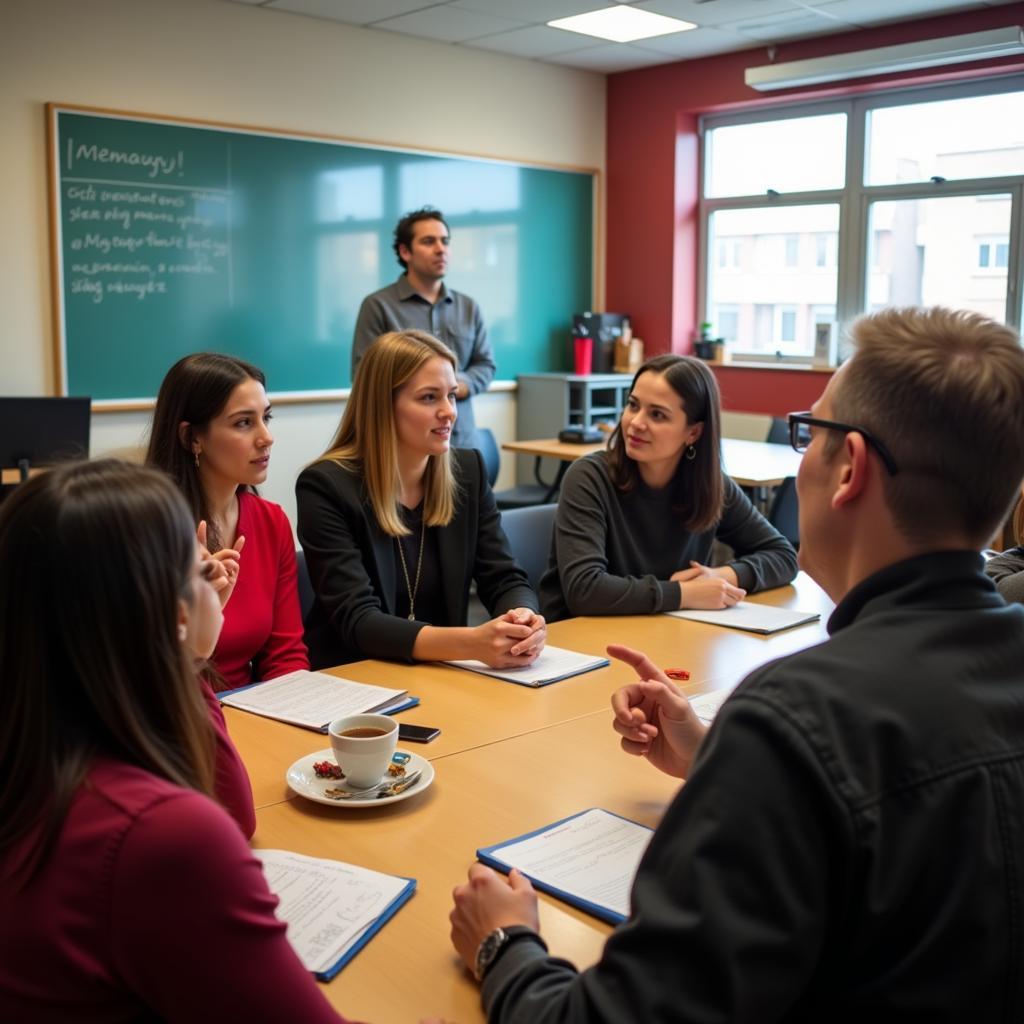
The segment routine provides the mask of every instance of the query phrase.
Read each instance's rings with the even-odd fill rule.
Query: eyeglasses
[[[854,432],[859,433],[869,445],[875,449],[890,475],[897,475],[898,468],[891,454],[884,444],[863,428],[845,423],[813,417],[809,413],[801,412],[788,414],[790,442],[794,450],[801,453],[807,450],[811,440],[810,428],[815,427],[841,431],[845,433]]]

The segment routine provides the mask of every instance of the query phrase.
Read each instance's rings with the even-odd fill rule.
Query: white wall
[[[322,133],[375,142],[602,169],[605,162],[605,83],[601,75],[218,0],[0,0],[0,385],[0,394],[53,394],[55,385],[50,283],[44,103],[50,101]],[[292,487],[298,469],[322,450],[339,421],[341,402],[277,407],[275,456],[265,494],[294,514]],[[104,413],[93,417],[93,454],[139,445],[149,420],[146,413]],[[492,428],[500,440],[514,435],[514,393],[502,392],[476,398],[478,423]],[[506,460],[501,485],[509,485],[512,460]]]

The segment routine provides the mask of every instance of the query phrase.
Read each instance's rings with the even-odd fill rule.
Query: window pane
[[[816,205],[717,211],[709,218],[709,254],[707,308],[717,334],[725,338],[728,351],[740,358],[744,354],[813,356],[814,323],[834,319],[838,274],[833,257],[825,267],[818,265],[818,237],[835,238],[839,228],[839,207],[835,204]],[[723,246],[740,254],[734,265],[720,266],[716,255]]]
[[[999,265],[997,238],[1008,238],[1011,209],[1010,195],[972,196],[878,202],[871,205],[868,237],[871,241],[868,262],[866,309],[873,310],[892,305],[942,305],[978,311],[1002,323],[1006,318],[1007,268]]]
[[[842,188],[845,180],[846,114],[838,113],[716,128],[706,132],[706,196],[713,197],[766,194],[769,189],[781,192]]]
[[[948,180],[1024,174],[1024,92],[956,99],[877,109],[868,114],[866,184],[873,185],[926,181],[937,175]]]

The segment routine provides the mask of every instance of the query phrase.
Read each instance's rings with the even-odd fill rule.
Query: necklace
[[[420,580],[425,538],[425,515],[421,522],[421,533],[419,551],[416,570],[415,582],[411,583],[400,537],[396,537],[396,541],[410,601],[409,620],[414,620],[414,602]]]

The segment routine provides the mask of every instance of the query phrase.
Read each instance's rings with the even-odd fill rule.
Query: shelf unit
[[[599,423],[617,423],[629,393],[632,378],[630,374],[598,374],[584,375],[551,373],[521,374],[518,378],[516,438],[522,440],[556,437],[559,431],[569,425],[593,426]],[[522,483],[535,482],[533,456],[518,456],[517,461],[517,480]],[[557,471],[557,460],[543,459],[541,469],[543,480],[551,482]]]

